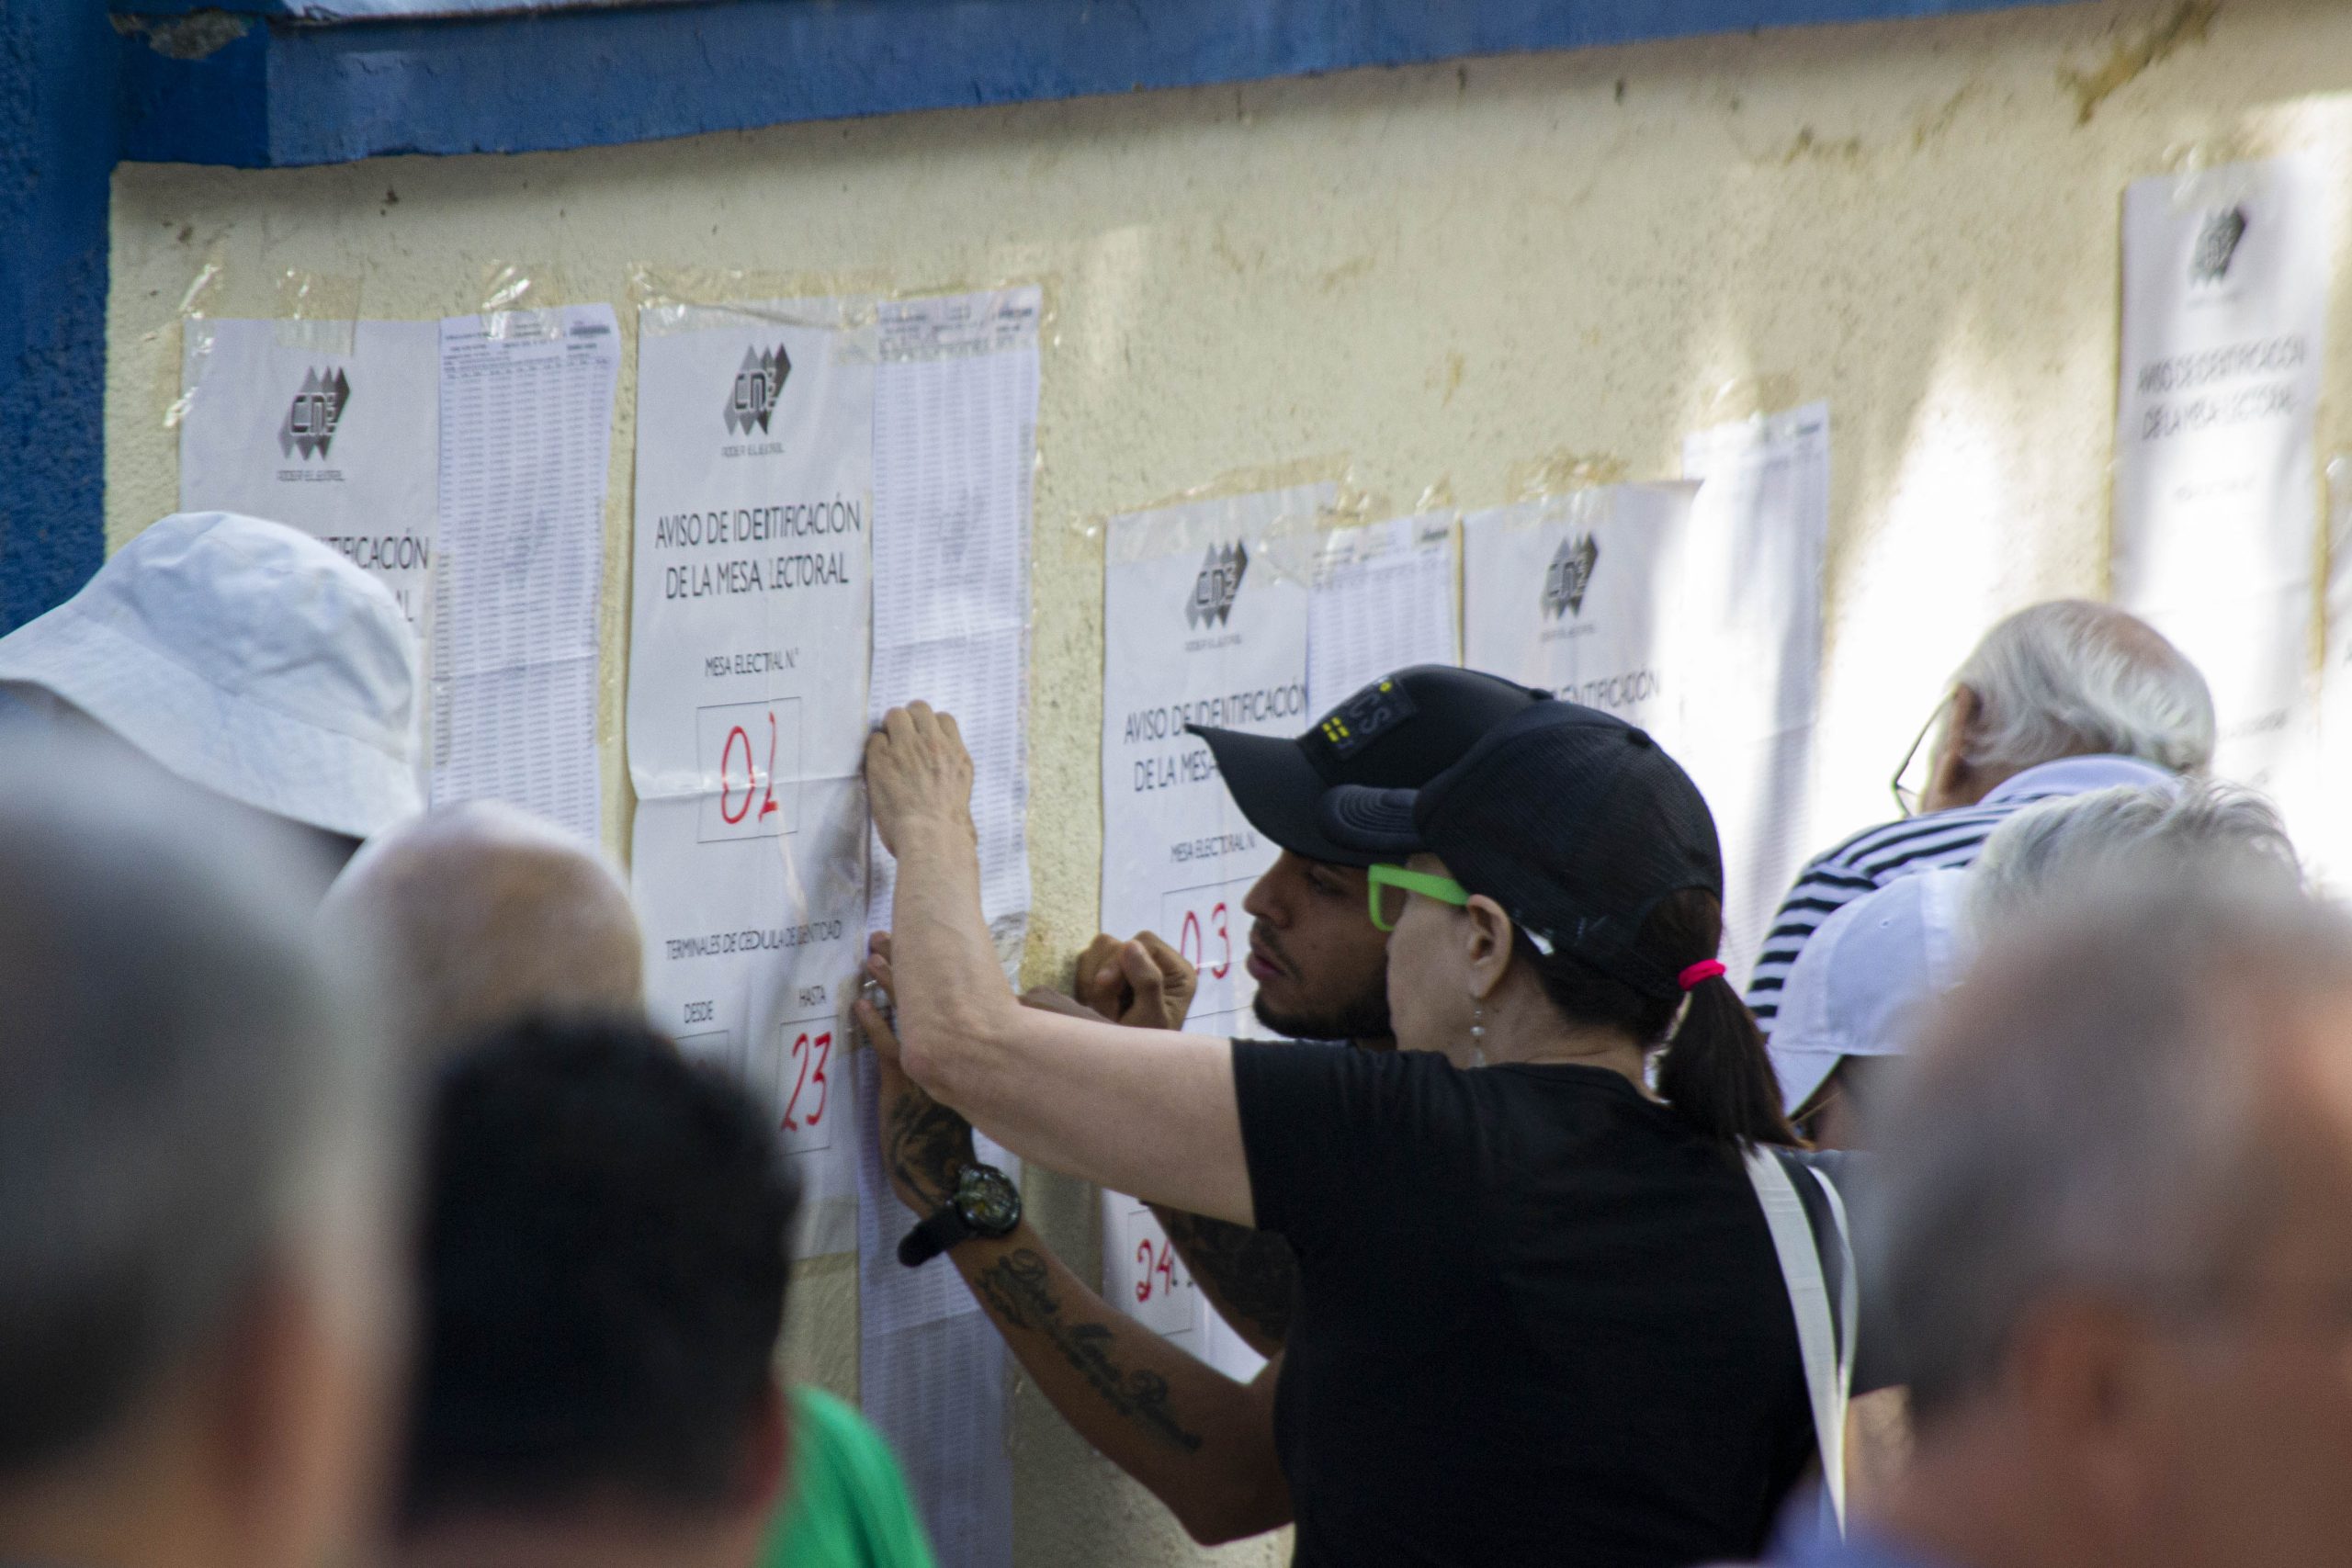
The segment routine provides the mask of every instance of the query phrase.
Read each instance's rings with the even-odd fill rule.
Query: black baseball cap
[[[1255,829],[1282,848],[1313,860],[1356,866],[1367,866],[1380,856],[1336,840],[1324,831],[1319,809],[1325,793],[1340,786],[1413,790],[1427,784],[1464,756],[1485,735],[1516,714],[1552,701],[1548,694],[1482,672],[1439,665],[1420,665],[1396,671],[1359,690],[1303,735],[1294,738],[1262,736],[1195,725],[1186,727],[1208,743],[1238,807]]]
[[[1322,798],[1322,825],[1329,837],[1377,860],[1396,861],[1419,850],[1437,854],[1464,889],[1494,898],[1541,949],[1568,951],[1647,996],[1669,998],[1681,994],[1679,975],[1638,948],[1636,935],[1654,907],[1666,897],[1696,888],[1722,897],[1722,857],[1713,816],[1694,783],[1647,733],[1601,711],[1560,700],[1531,709],[1495,728],[1454,764],[1419,789],[1341,786]]]

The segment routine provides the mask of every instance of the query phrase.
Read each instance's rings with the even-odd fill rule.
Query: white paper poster
[[[1694,484],[1604,486],[1469,514],[1464,526],[1464,664],[1551,692],[1648,728],[1666,745],[1679,706],[1681,671],[1671,669],[1668,635],[1677,608],[1676,569],[1690,525]]]
[[[1695,436],[1685,461],[1711,475],[1708,484],[1609,485],[1474,514],[1464,521],[1464,662],[1615,715],[1649,731],[1693,777],[1714,815],[1726,868],[1724,961],[1737,975],[1750,961],[1770,911],[1802,852],[1819,653],[1819,585],[1826,521],[1826,413],[1820,406]]]
[[[1184,732],[1189,722],[1272,735],[1298,734],[1312,721],[1306,693],[1309,598],[1317,519],[1336,490],[1323,484],[1204,502],[1113,519],[1106,544],[1102,929],[1121,936],[1156,931],[1199,967],[1199,987],[1186,1028],[1213,1034],[1253,1034],[1243,897],[1281,852],[1250,826],[1231,798],[1206,743]],[[1257,1359],[1233,1336],[1213,1337],[1214,1313],[1172,1255],[1157,1222],[1132,1197],[1103,1194],[1105,1296],[1188,1349],[1237,1376],[1253,1375]]]
[[[345,321],[193,319],[185,323],[180,432],[180,510],[234,512],[291,525],[345,555],[394,593],[429,659],[430,574],[436,536],[438,327],[434,321]]]
[[[651,306],[641,311],[628,757],[638,795],[632,874],[647,940],[649,1008],[690,1052],[727,1062],[772,1100],[785,1143],[804,1176],[804,1224],[796,1257],[847,1250],[856,1246],[855,1099],[846,1031],[865,937],[867,818],[862,777],[872,598],[874,333],[840,302],[819,300],[720,307]]]
[[[1419,664],[1457,664],[1460,658],[1455,610],[1458,569],[1454,514],[1439,512],[1330,531],[1319,542],[1313,572],[1308,647],[1308,706],[1311,715],[1324,714],[1368,683],[1396,670]]]
[[[1822,651],[1822,599],[1829,521],[1830,459],[1828,407],[1816,403],[1696,432],[1684,441],[1683,476],[1701,481],[1680,570],[1682,603],[1674,622],[1679,663],[1693,673],[1683,684],[1669,747],[1702,791],[1715,819],[1725,862],[1724,960],[1736,979],[1747,975],[1782,896],[1817,844],[1812,827],[1815,740]]]
[[[2220,734],[2215,773],[2273,793],[2299,829],[2311,825],[2315,742],[2309,678],[2316,508],[2313,428],[2321,370],[2330,246],[2330,179],[2311,160],[2291,157],[2135,181],[2124,198],[2121,351],[2114,479],[2113,587],[2116,602],[2150,620],[2202,670],[2213,692]]]
[[[613,402],[619,359],[618,323],[609,305],[449,318],[439,325],[440,544],[434,577],[430,793],[435,804],[492,797],[530,809],[591,840],[601,836],[601,768],[596,739],[605,510]]]

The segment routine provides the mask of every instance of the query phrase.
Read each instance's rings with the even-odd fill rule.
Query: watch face
[[[982,1164],[967,1167],[960,1175],[954,1203],[967,1224],[984,1236],[1001,1236],[1012,1231],[1020,1220],[1022,1209],[1019,1190],[1002,1172]]]

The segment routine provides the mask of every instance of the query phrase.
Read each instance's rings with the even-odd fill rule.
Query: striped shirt
[[[1913,873],[1972,864],[1987,837],[2008,817],[2034,802],[2121,785],[2154,785],[2168,783],[2175,775],[2153,764],[2122,755],[2069,757],[2024,770],[1997,785],[1977,805],[1930,813],[1867,829],[1810,861],[1780,907],[1763,942],[1746,996],[1762,1031],[1770,1036],[1789,971],[1813,931],[1842,905]]]

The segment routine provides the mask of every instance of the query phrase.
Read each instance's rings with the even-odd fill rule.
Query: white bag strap
[[[1858,1324],[1859,1292],[1847,1218],[1841,1199],[1834,1185],[1816,1168],[1806,1167],[1827,1198],[1841,1265],[1838,1313],[1833,1317],[1821,1257],[1803,1201],[1780,1156],[1765,1146],[1750,1145],[1746,1165],[1769,1224],[1795,1318],[1828,1502],[1841,1537],[1845,1528],[1844,1438]]]

